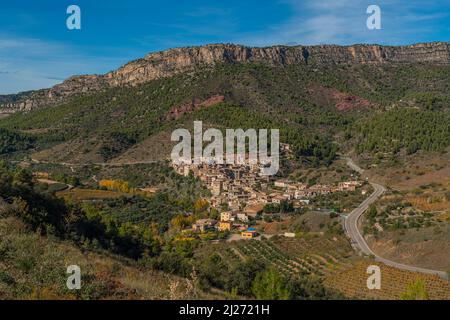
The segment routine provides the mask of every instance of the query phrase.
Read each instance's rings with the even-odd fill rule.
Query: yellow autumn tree
[[[114,191],[118,191],[126,193],[129,193],[133,191],[129,186],[129,182],[122,180],[111,180],[105,179],[107,180],[102,180],[99,182],[99,186]]]
[[[195,218],[192,216],[186,217],[182,215],[177,215],[171,220],[171,224],[175,229],[180,230],[184,229],[189,226],[194,222]]]
[[[209,206],[209,203],[207,199],[199,199],[195,202],[194,209],[196,213],[201,213],[207,210]]]

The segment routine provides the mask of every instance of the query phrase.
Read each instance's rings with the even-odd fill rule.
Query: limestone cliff
[[[135,85],[156,79],[171,76],[203,66],[211,66],[222,63],[250,63],[254,62],[272,65],[313,64],[358,64],[415,63],[450,64],[450,43],[437,42],[403,46],[357,45],[349,46],[324,45],[314,46],[298,46],[292,47],[278,46],[259,48],[228,44],[219,44],[196,47],[177,48],[149,54],[145,57],[131,62],[112,72],[102,75],[75,76],[52,88],[29,93],[24,95],[21,99],[9,99],[13,102],[3,103],[0,95],[0,112],[12,112],[20,110],[30,110],[39,106],[55,104],[77,94],[96,91],[115,86]]]

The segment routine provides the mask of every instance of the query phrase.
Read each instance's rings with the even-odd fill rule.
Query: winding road
[[[58,162],[54,162],[39,160],[31,158],[31,162],[37,164],[51,164],[64,166],[69,167],[71,167],[72,172],[74,171],[72,167],[75,167],[94,166],[92,165],[107,167],[118,167],[131,165],[135,165],[152,164],[157,163],[162,161],[164,160],[160,160],[138,161],[132,161],[116,163],[112,162],[102,162],[80,163],[74,163]],[[13,162],[23,162],[21,161],[10,161]]]
[[[434,274],[444,278],[448,277],[447,273],[442,271],[429,269],[403,264],[390,260],[384,258],[378,255],[372,250],[359,230],[358,223],[362,215],[369,207],[373,203],[386,191],[385,187],[379,184],[369,181],[375,191],[345,218],[344,225],[345,231],[347,235],[351,240],[352,246],[364,254],[373,256],[376,261],[380,262],[393,267],[405,270],[430,274]],[[95,165],[108,166],[117,166],[143,164],[148,164],[157,162],[159,161],[144,161],[140,162],[133,162],[117,164],[111,163],[94,163]],[[347,157],[345,159],[348,166],[353,170],[357,172],[363,177],[364,170],[354,163],[352,159]],[[68,166],[82,166],[87,164],[58,163],[58,164]],[[38,163],[50,163],[33,159],[32,159],[33,162]],[[69,185],[68,185],[69,189],[74,187]]]
[[[351,240],[352,246],[360,251],[364,254],[373,256],[376,261],[381,262],[387,265],[397,268],[411,271],[437,275],[446,278],[447,276],[446,272],[402,264],[391,260],[386,259],[376,254],[369,246],[360,231],[358,225],[358,221],[363,214],[369,207],[373,203],[386,191],[385,187],[376,183],[370,182],[375,191],[346,217],[344,225],[346,233]],[[349,167],[362,175],[365,172],[349,158],[345,158]]]
[[[39,181],[38,182],[49,185],[56,184],[62,184],[66,185],[66,188],[62,190],[70,190],[74,189],[74,186],[70,184],[53,180],[49,179],[45,179],[39,178],[35,180]]]

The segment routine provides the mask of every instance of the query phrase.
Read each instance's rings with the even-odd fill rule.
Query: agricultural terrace
[[[410,286],[414,285],[418,281],[423,281],[425,290],[429,299],[450,299],[450,282],[433,275],[429,275],[397,269],[374,261],[356,256],[346,238],[339,236],[325,237],[284,238],[283,237],[275,236],[270,239],[243,241],[235,242],[228,246],[218,246],[217,252],[226,260],[254,258],[275,267],[284,274],[293,276],[304,274],[323,279],[326,286],[343,294],[347,297],[370,299],[401,299]],[[368,265],[380,265],[382,277],[381,290],[367,290],[367,269]]]

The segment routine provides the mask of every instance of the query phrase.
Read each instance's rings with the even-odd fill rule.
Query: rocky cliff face
[[[329,45],[311,46],[297,46],[293,47],[277,46],[262,48],[256,48],[227,44],[208,45],[199,47],[178,48],[149,54],[144,58],[130,62],[117,70],[103,75],[75,76],[52,88],[27,95],[17,101],[2,104],[0,98],[0,112],[27,111],[40,106],[58,103],[74,95],[96,91],[115,86],[136,85],[159,78],[168,77],[203,66],[211,66],[222,63],[262,63],[271,65],[314,64],[374,64],[397,63],[417,63],[450,64],[450,43],[429,43],[406,46],[390,46],[368,45],[340,46]]]
[[[412,63],[425,62],[441,64],[450,64],[450,43],[429,43],[399,47],[390,47],[374,45],[334,46],[327,45],[321,46],[306,46],[288,47],[278,46],[262,48],[253,48],[235,45],[211,45],[199,47],[180,48],[149,54],[145,58],[134,61],[105,76],[110,85],[136,84],[186,71],[202,65],[212,65],[220,63],[248,63],[255,62],[275,65],[280,64],[284,65],[309,63],[328,64],[348,64],[357,63],[361,64],[394,63]]]

